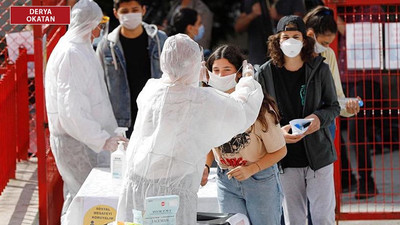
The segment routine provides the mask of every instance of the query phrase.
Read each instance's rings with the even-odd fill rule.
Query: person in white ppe
[[[110,157],[110,151],[116,150],[119,140],[128,141],[122,137],[112,137],[117,125],[108,96],[104,78],[104,74],[99,60],[96,56],[91,44],[92,40],[100,34],[100,28],[99,24],[103,16],[100,8],[93,0],[80,0],[72,9],[70,26],[68,30],[55,47],[48,61],[45,76],[45,83],[46,105],[49,124],[51,149],[55,158],[58,169],[64,182],[64,195],[63,216],[67,210],[70,203],[78,191],[93,167],[109,165]]]
[[[237,134],[243,132],[255,122],[263,99],[263,95],[260,85],[251,76],[242,78],[237,85],[235,93],[227,94],[210,87],[199,87],[200,74],[202,53],[198,44],[185,34],[178,34],[167,38],[160,59],[163,74],[161,79],[150,79],[137,98],[138,114],[130,141],[127,150],[128,167],[118,205],[117,214],[117,221],[133,221],[132,209],[143,211],[145,198],[150,196],[179,195],[180,199],[176,224],[185,225],[196,224],[197,193],[203,172],[205,157],[211,148],[223,144]]]

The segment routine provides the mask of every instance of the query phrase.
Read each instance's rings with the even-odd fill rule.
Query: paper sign
[[[109,198],[89,197],[85,197],[84,199],[83,210],[84,216],[83,220],[85,225],[103,225],[116,220],[116,210],[118,202],[118,199]]]
[[[176,214],[178,210],[179,206],[179,196],[175,195],[170,195],[166,196],[147,197],[145,201],[144,225],[176,225]]]
[[[26,24],[33,24],[40,25],[51,24],[66,25],[70,23],[70,6],[10,6],[10,24],[14,25],[19,24],[25,25]]]
[[[346,24],[346,43],[347,65],[347,69],[383,69],[382,60],[383,56],[382,49],[383,49],[382,42],[382,32],[381,34],[382,27],[381,23],[360,22],[358,23],[350,23]]]
[[[385,26],[385,68],[388,69],[399,69],[400,67],[400,23],[386,23]]]
[[[96,205],[90,209],[85,213],[84,220],[84,225],[102,225],[115,221],[116,217],[116,211],[114,208],[107,205]]]

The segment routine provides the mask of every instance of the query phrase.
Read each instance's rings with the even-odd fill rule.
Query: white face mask
[[[118,14],[119,18],[119,21],[122,26],[130,30],[132,30],[138,27],[142,22],[142,13],[129,13],[125,14]]]
[[[281,49],[285,55],[291,58],[295,57],[300,53],[303,46],[303,43],[300,41],[293,38],[289,38],[281,43],[280,46]]]
[[[315,42],[314,51],[319,54],[320,53],[321,53],[327,50],[327,47],[325,47],[318,42],[316,36],[314,35]]]
[[[208,85],[209,85],[219,90],[224,92],[236,86],[237,82],[236,81],[236,73],[234,73],[230,75],[224,76],[222,77],[210,71],[208,71],[209,77],[210,75]]]

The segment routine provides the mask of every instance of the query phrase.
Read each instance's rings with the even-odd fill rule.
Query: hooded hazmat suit
[[[236,86],[236,91],[229,95],[212,88],[198,87],[201,63],[201,52],[198,45],[186,35],[178,34],[167,39],[162,52],[160,61],[163,74],[161,79],[150,79],[137,98],[138,113],[133,132],[127,150],[128,167],[118,205],[117,216],[117,221],[133,221],[132,209],[143,211],[145,198],[151,196],[158,196],[175,194],[180,196],[179,209],[177,215],[177,225],[187,225],[196,224],[197,193],[200,183],[206,155],[212,147],[218,146],[226,142],[239,133],[243,132],[254,123],[258,114],[263,97],[260,85],[251,77],[243,77]]]
[[[72,8],[71,23],[68,30],[55,47],[48,61],[45,76],[45,85],[46,103],[50,134],[50,144],[59,171],[64,181],[64,200],[63,213],[65,213],[72,199],[76,194],[93,167],[109,165],[110,157],[110,151],[103,151],[103,147],[117,126],[105,85],[103,69],[91,45],[91,36],[92,32],[102,19],[102,12],[99,6],[92,0],[81,0]]]

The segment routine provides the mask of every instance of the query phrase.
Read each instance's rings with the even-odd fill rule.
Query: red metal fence
[[[16,117],[15,102],[16,98],[15,83],[15,65],[8,65],[7,68],[1,68],[2,73],[0,81],[0,149],[0,157],[1,161],[0,166],[0,192],[4,189],[8,182],[8,180],[15,177],[16,161],[16,139],[15,135],[16,131]]]
[[[23,25],[11,25],[8,23],[9,15],[9,7],[12,5],[24,5],[30,2],[6,0],[0,2],[0,77],[0,99],[0,174],[0,192],[3,190],[9,179],[15,177],[16,160],[23,160],[27,159],[27,153],[30,145],[29,128],[28,88],[27,67],[27,62],[28,58],[26,50],[19,49],[19,45],[15,44],[13,49],[8,46],[17,39],[7,39],[7,35],[14,32],[19,32],[27,27]],[[17,40],[20,42],[25,40]]]
[[[29,145],[29,123],[28,100],[27,62],[27,53],[25,49],[20,49],[20,54],[15,64],[8,64],[6,68],[0,69],[1,78],[0,79],[0,148],[0,192],[4,189],[9,179],[15,177],[16,161],[27,159],[27,153]]]
[[[358,115],[348,118],[341,118],[337,149],[341,160],[336,163],[335,174],[337,197],[337,220],[372,219],[400,219],[400,167],[399,144],[400,134],[399,129],[400,91],[400,0],[371,0],[367,1],[355,0],[331,0],[326,2],[328,6],[334,10],[337,17],[339,32],[338,37],[333,46],[337,54],[342,83],[346,96],[351,97],[359,96],[364,100],[364,105]]]
[[[28,77],[27,73],[28,57],[26,49],[20,47],[19,56],[16,61],[16,94],[17,92],[15,103],[16,101],[16,109],[17,115],[16,120],[17,124],[16,131],[16,136],[17,144],[16,142],[17,152],[17,160],[27,160],[28,155],[29,143],[29,117],[28,94]]]

